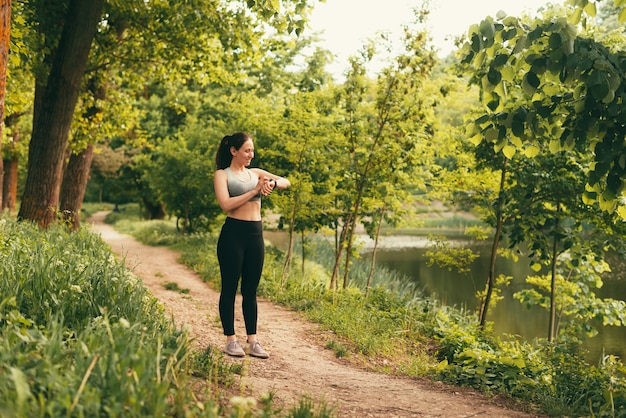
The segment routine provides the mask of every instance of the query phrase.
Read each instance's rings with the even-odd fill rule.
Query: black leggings
[[[219,309],[224,335],[228,336],[235,335],[234,324],[234,314],[236,294],[240,276],[241,278],[242,308],[247,335],[256,335],[257,319],[257,290],[260,280],[264,262],[264,241],[261,221],[245,221],[227,217],[218,240],[217,253],[221,275],[221,292],[219,302]]]

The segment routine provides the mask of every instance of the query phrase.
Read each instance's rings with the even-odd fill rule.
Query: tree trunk
[[[343,223],[340,235],[338,241],[336,241],[336,250],[334,266],[333,271],[331,277],[330,285],[330,289],[335,289],[338,287],[337,282],[339,272],[339,268],[346,238],[347,234],[347,226],[350,222],[350,217],[352,213],[350,212],[346,218],[346,221]]]
[[[355,214],[352,218],[351,222],[348,227],[346,249],[344,269],[343,276],[343,281],[342,288],[345,289],[348,287],[348,280],[350,269],[352,252],[353,248],[354,236],[356,233],[356,220],[357,222],[356,214],[357,208],[355,208]]]
[[[93,158],[94,144],[89,144],[87,148],[78,154],[72,153],[70,157],[69,162],[64,172],[60,196],[60,203],[61,215],[64,222],[69,225],[72,230],[76,230],[80,229],[80,216],[86,187],[89,180],[89,175],[91,164]]]
[[[54,56],[46,84],[36,89],[35,107],[33,117],[33,129],[29,150],[28,173],[18,218],[33,221],[45,228],[56,220],[63,166],[63,160],[73,116],[88,58],[89,52],[103,8],[104,0],[71,0],[69,6],[59,44]]]
[[[498,199],[498,204],[496,208],[496,228],[493,239],[490,257],[490,264],[487,283],[487,290],[484,298],[481,304],[479,316],[479,325],[481,329],[484,329],[492,295],[495,287],[495,271],[497,255],[497,251],[499,246],[499,242],[502,234],[503,222],[504,192],[506,177],[507,163],[508,159],[505,159],[502,167],[501,174],[500,187]]]
[[[2,185],[2,203],[0,206],[2,210],[8,209],[10,213],[14,213],[16,209],[17,197],[18,174],[19,162],[19,156],[16,149],[20,139],[21,134],[17,128],[17,122],[24,113],[13,113],[5,117],[4,124],[7,127],[12,127],[11,132],[11,139],[9,143],[8,148],[4,153],[10,157],[4,159],[3,164],[5,173]]]
[[[301,236],[301,249],[302,247],[301,256],[301,273],[304,278],[305,270],[306,248],[306,241],[305,243],[306,238],[304,229],[303,228],[300,232]]]
[[[356,233],[356,226],[358,219],[358,215],[361,208],[361,203],[363,202],[363,198],[365,187],[365,182],[361,181],[357,188],[358,192],[357,197],[355,200],[352,213],[350,220],[351,220],[348,227],[346,252],[345,267],[343,281],[343,289],[347,288],[352,253],[354,240],[354,236]]]
[[[288,245],[287,252],[283,269],[281,280],[281,288],[283,287],[290,269],[293,255],[294,237],[295,229],[295,225],[299,201],[299,194],[300,193],[296,194],[292,208],[289,224],[288,241]]]
[[[92,132],[86,133],[83,138],[78,138],[79,141],[85,139],[88,144],[80,153],[70,152],[68,164],[63,173],[63,179],[60,194],[60,204],[61,216],[63,220],[72,230],[76,230],[80,229],[80,216],[86,188],[89,181],[90,171],[94,153],[94,143],[97,132],[97,128],[91,128]],[[104,110],[97,104],[106,101],[106,87],[100,81],[97,73],[93,73],[87,83],[89,93],[93,96],[95,105],[91,106],[85,110],[83,117],[91,127],[99,126],[100,116]]]
[[[0,0],[0,138],[2,138],[2,130],[4,118],[5,99],[6,87],[6,71],[8,62],[8,58],[10,35],[11,7],[11,0]],[[4,184],[4,163],[1,157],[0,160],[0,184]],[[0,193],[0,208],[4,208],[3,197],[3,193]],[[1,140],[0,142],[0,154],[1,152]]]
[[[16,209],[17,195],[18,171],[19,160],[16,155],[11,158],[3,161],[4,170],[5,170],[3,179],[2,198],[2,210],[7,210],[11,213],[14,213]]]
[[[365,293],[365,297],[369,296],[369,292],[376,264],[376,257],[380,234],[381,228],[386,210],[387,198],[386,195],[383,202],[383,206],[381,209],[377,227],[374,239],[374,244],[372,253],[372,257],[370,267],[370,271],[367,280]]]
[[[556,286],[558,250],[558,240],[556,231],[558,227],[558,221],[554,232],[552,253],[551,272],[550,306],[549,320],[548,339],[549,342],[553,342],[556,336],[555,330],[556,328]],[[557,202],[557,216],[560,216],[561,208],[560,204]]]
[[[142,201],[146,209],[147,219],[152,220],[163,220],[166,216],[166,212],[163,204],[159,202],[155,203],[144,197]]]

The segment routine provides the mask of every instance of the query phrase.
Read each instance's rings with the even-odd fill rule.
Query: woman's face
[[[243,166],[249,166],[251,163],[251,161],[254,157],[254,145],[252,140],[248,139],[243,143],[241,147],[237,150],[233,147],[231,148],[231,152],[233,152],[233,159],[236,164]]]

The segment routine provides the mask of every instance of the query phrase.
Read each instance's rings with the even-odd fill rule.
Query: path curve
[[[362,370],[337,360],[332,351],[324,348],[319,342],[320,327],[303,319],[297,313],[259,298],[259,314],[258,331],[259,339],[271,356],[268,360],[249,358],[228,360],[243,363],[244,372],[240,382],[241,393],[257,398],[272,391],[275,405],[289,407],[306,395],[317,401],[323,400],[333,407],[340,417],[532,417],[527,414],[497,406],[480,394],[437,383],[395,377]],[[196,273],[178,262],[179,254],[167,248],[143,245],[130,236],[119,233],[103,222],[108,212],[97,212],[89,220],[92,230],[100,235],[118,257],[123,257],[129,269],[137,275],[179,326],[189,326],[195,345],[201,348],[208,346],[222,347],[225,339],[222,334],[217,307],[219,294],[202,281]],[[245,339],[243,321],[240,312],[240,300],[238,295],[235,325],[240,339]],[[181,288],[190,290],[185,294],[164,289],[164,283],[175,282]]]

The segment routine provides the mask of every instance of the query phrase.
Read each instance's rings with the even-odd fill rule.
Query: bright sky
[[[327,0],[316,5],[310,21],[310,33],[319,32],[324,41],[321,46],[337,55],[336,61],[328,70],[336,74],[342,74],[347,65],[347,58],[356,54],[366,39],[374,36],[378,32],[382,31],[400,34],[401,25],[413,22],[413,8],[421,4],[421,0]],[[431,11],[428,26],[435,45],[440,51],[440,56],[445,56],[453,50],[452,37],[464,34],[471,24],[478,23],[487,15],[495,16],[498,11],[502,10],[511,15],[519,16],[524,11],[534,14],[537,9],[550,1],[544,0],[431,0]],[[565,0],[553,0],[554,3],[560,4]]]

